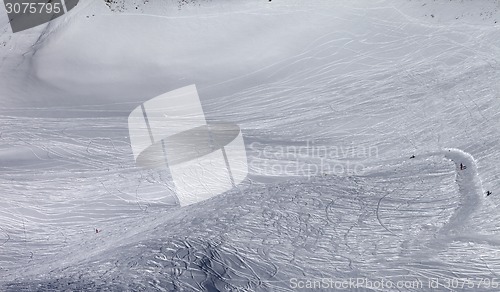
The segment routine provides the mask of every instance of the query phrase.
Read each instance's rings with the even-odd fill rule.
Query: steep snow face
[[[413,257],[413,253],[420,251],[446,223],[454,211],[456,201],[461,198],[453,181],[455,172],[448,161],[436,156],[405,163],[399,163],[387,168],[388,172],[349,178],[329,177],[290,181],[272,185],[252,184],[241,188],[241,193],[233,192],[187,208],[173,211],[169,214],[161,213],[152,214],[146,219],[132,220],[116,229],[105,228],[102,234],[83,238],[77,255],[69,250],[49,265],[55,267],[49,277],[58,279],[46,280],[47,276],[35,277],[36,281],[20,284],[9,284],[10,288],[35,287],[58,289],[69,285],[76,289],[112,287],[118,289],[164,288],[168,290],[192,289],[221,290],[228,287],[256,290],[282,289],[287,287],[291,278],[320,277],[326,273],[335,278],[354,276],[374,276],[390,269],[393,276],[406,274],[408,265],[426,259]],[[438,193],[432,188],[439,185],[449,186]],[[32,273],[41,273],[36,268],[30,267]],[[82,280],[76,279],[77,275],[84,275]],[[112,246],[121,241],[120,247]]]
[[[0,279],[4,289],[93,289],[222,290],[228,287],[252,290],[291,290],[291,278],[350,278],[419,280],[424,283],[433,277],[450,278],[493,277],[500,272],[498,226],[500,142],[500,31],[494,21],[499,16],[494,2],[452,1],[445,6],[431,1],[275,1],[207,2],[177,6],[177,1],[138,3],[120,0],[109,7],[102,1],[82,2],[66,15],[47,24],[16,34],[10,34],[2,6],[0,13],[0,186],[5,199],[0,202]],[[193,83],[197,85],[206,119],[238,123],[243,130],[250,167],[249,180],[238,189],[182,210],[175,206],[173,186],[166,172],[143,170],[135,167],[127,129],[127,117],[131,110],[156,95]],[[274,172],[291,163],[306,168],[321,165],[358,165],[362,171]],[[305,145],[312,151],[304,157],[292,151]],[[493,190],[493,195],[484,199],[484,190]],[[454,18],[469,8],[467,17]],[[457,167],[461,162],[468,166],[464,172]],[[474,291],[489,290],[483,284]],[[482,19],[484,9],[490,17]]]
[[[350,277],[387,278],[393,282],[420,279],[424,284],[431,267],[435,277],[465,276],[468,272],[460,261],[464,255],[450,250],[448,231],[452,230],[459,236],[458,228],[466,227],[469,214],[455,209],[466,196],[482,197],[482,193],[469,193],[467,187],[474,184],[475,173],[468,154],[454,150],[451,154],[444,151],[421,155],[414,160],[394,163],[383,172],[370,173],[363,177],[321,177],[304,180],[299,179],[273,185],[251,184],[217,198],[166,214],[162,212],[150,213],[148,217],[136,218],[96,236],[83,238],[77,255],[70,248],[49,263],[56,268],[47,275],[34,277],[30,281],[10,283],[5,288],[18,289],[119,289],[198,290],[219,291],[228,288],[245,288],[253,291],[286,290],[294,283],[292,279],[317,279],[325,277],[325,273],[333,279],[345,279]],[[497,261],[488,259],[485,263],[475,260],[469,264],[480,271],[491,265],[498,265]],[[456,163],[468,163],[469,171],[465,176],[444,157]],[[468,249],[488,255],[488,245]],[[45,267],[29,269],[31,273],[42,273]]]

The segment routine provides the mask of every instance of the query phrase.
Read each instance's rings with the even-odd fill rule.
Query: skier
[[[415,158],[415,155],[413,155],[409,158],[411,159]]]
[[[487,197],[492,194],[492,192],[488,190],[486,193],[486,195]]]
[[[460,166],[461,171],[462,170],[466,169],[466,166],[461,163]]]

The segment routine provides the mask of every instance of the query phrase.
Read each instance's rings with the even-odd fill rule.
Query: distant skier
[[[413,155],[409,158],[412,159],[416,158],[415,157],[415,155]]]
[[[465,170],[467,167],[461,163],[460,166],[460,170]]]
[[[492,192],[488,190],[486,193],[486,195],[487,197],[492,194]]]

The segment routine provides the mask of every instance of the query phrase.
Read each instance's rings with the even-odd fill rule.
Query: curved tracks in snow
[[[471,216],[480,206],[484,193],[481,180],[478,173],[476,161],[472,155],[459,149],[450,148],[445,150],[445,157],[451,160],[455,163],[457,171],[456,179],[459,189],[461,200],[460,204],[457,210],[450,219],[450,221],[441,230],[441,234],[448,235],[457,234],[463,231],[468,220]],[[461,171],[460,167],[461,163],[467,167]]]
[[[428,153],[423,157],[443,156],[455,163],[456,169],[456,182],[458,186],[460,200],[459,205],[454,213],[446,224],[439,230],[437,240],[441,241],[452,238],[459,238],[467,234],[464,232],[467,228],[467,224],[473,213],[477,211],[482,203],[484,192],[481,179],[480,180],[476,161],[471,154],[459,149],[453,148],[446,148],[440,151]],[[464,164],[465,168],[461,169],[460,164]]]

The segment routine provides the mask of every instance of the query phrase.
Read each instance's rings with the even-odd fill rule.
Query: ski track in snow
[[[426,153],[422,154],[418,154],[419,158],[440,157],[444,157],[450,160],[455,164],[456,178],[456,183],[458,187],[459,197],[458,205],[446,224],[440,228],[435,237],[427,243],[427,247],[431,248],[417,252],[419,256],[424,258],[433,256],[432,248],[443,250],[452,240],[471,240],[478,235],[469,224],[473,214],[478,211],[482,204],[485,193],[478,170],[476,161],[471,154],[459,149],[451,148],[445,148],[445,150]],[[488,242],[494,245],[498,245],[498,241],[493,240]],[[466,169],[461,169],[459,165],[464,165]]]
[[[308,21],[324,18],[328,32],[318,33],[305,45],[288,55],[286,48],[298,45],[293,41],[282,47],[285,57],[275,57],[271,63],[259,63],[248,72],[231,71],[228,78],[200,87],[204,108],[211,118],[243,124],[247,143],[262,142],[262,149],[314,138],[326,144],[377,146],[381,155],[367,162],[367,175],[340,177],[333,175],[276,182],[253,173],[247,186],[183,210],[172,205],[173,186],[162,172],[138,170],[133,163],[126,126],[127,111],[155,91],[135,84],[137,72],[131,71],[132,80],[99,85],[124,88],[111,94],[100,92],[95,96],[123,96],[124,100],[103,101],[104,106],[76,106],[56,103],[45,107],[20,106],[3,109],[0,118],[0,183],[3,192],[13,197],[0,202],[0,272],[7,290],[107,290],[222,290],[227,287],[248,291],[290,291],[288,280],[293,277],[328,277],[340,279],[359,276],[375,279],[386,277],[406,279],[440,277],[499,276],[500,259],[494,197],[486,205],[479,170],[486,186],[494,186],[499,163],[496,94],[489,84],[500,81],[498,49],[489,45],[498,40],[498,30],[460,25],[425,24],[390,13],[390,8],[349,9],[341,18],[317,7],[309,15]],[[34,68],[41,78],[74,59],[83,75],[75,74],[74,79],[99,81],[101,71],[87,65],[101,62],[112,66],[123,59],[134,60],[130,52],[141,51],[148,36],[135,28],[142,25],[170,44],[165,47],[160,41],[148,55],[141,54],[139,64],[155,61],[178,35],[146,21],[151,17],[129,15],[101,20],[72,19],[67,27],[60,25],[60,32],[67,29],[75,42],[61,42],[44,35],[46,42],[35,48]],[[278,24],[261,17],[258,24],[270,31],[262,43],[293,29],[292,24],[304,18],[300,5],[283,10],[292,16],[281,31]],[[202,60],[192,61],[198,51],[182,54],[184,47],[172,53],[196,68],[192,79],[205,80],[207,73],[218,75]],[[225,56],[238,55],[248,44],[233,34],[236,50],[209,56],[227,70],[239,66]],[[101,45],[109,45],[121,25],[130,29],[130,39],[119,39],[124,54],[102,54]],[[206,35],[218,33],[217,18],[231,17],[232,12],[216,17],[199,17]],[[163,24],[197,27],[190,17],[170,17]],[[275,13],[266,8],[238,12],[237,21],[245,15]],[[87,43],[90,30],[97,28],[103,44]],[[92,62],[74,53],[69,60],[64,53],[78,51],[85,46]],[[182,35],[204,50],[203,37]],[[151,83],[183,77],[174,74],[156,79]],[[410,153],[417,155],[414,160],[401,159]],[[250,159],[259,160],[258,156],[249,149]],[[444,144],[465,149],[442,149]],[[461,162],[468,166],[463,172],[457,167]],[[314,159],[300,163],[316,164]],[[70,77],[64,70],[57,74]],[[254,19],[248,26],[257,26]]]
[[[478,171],[476,161],[472,155],[459,149],[445,149],[444,153],[445,157],[453,161],[456,165],[457,177],[457,182],[461,196],[459,207],[446,226],[440,231],[444,234],[448,235],[464,233],[463,229],[467,226],[467,222],[473,213],[477,211],[480,208],[482,200],[485,194]],[[460,170],[460,164],[466,165],[466,169]]]
[[[376,279],[382,270],[393,275],[394,279],[408,279],[405,273],[431,278],[432,274],[426,275],[428,268],[422,270],[418,267],[430,261],[450,243],[467,234],[467,226],[472,213],[480,207],[482,189],[474,159],[470,154],[457,149],[444,150],[420,154],[408,165],[402,160],[395,165],[398,170],[391,175],[375,171],[364,177],[345,178],[329,176],[306,182],[300,179],[271,186],[251,185],[242,188],[242,194],[231,193],[184,210],[178,210],[163,219],[154,214],[155,220],[145,220],[140,227],[130,221],[131,238],[116,232],[124,243],[119,247],[103,246],[92,252],[99,239],[86,239],[79,256],[68,255],[77,265],[51,271],[55,275],[69,275],[55,280],[39,280],[6,285],[9,291],[25,287],[48,289],[67,287],[91,289],[101,287],[117,289],[144,289],[143,283],[131,283],[126,278],[148,275],[149,288],[173,290],[182,289],[211,291],[223,287],[241,288],[250,291],[288,291],[285,287],[288,279],[299,275],[319,277],[324,270],[331,270],[331,277],[361,276]],[[432,188],[424,190],[412,186],[415,180],[424,180],[416,185],[436,185],[430,181],[445,183],[451,178],[458,187],[445,194],[435,192]],[[218,205],[221,216],[215,218],[208,214],[202,215],[204,210],[211,210]],[[406,217],[408,213],[418,212],[420,219]],[[453,161],[453,171],[449,171],[449,166],[444,158]],[[390,259],[394,264],[380,262],[379,257]],[[382,181],[375,179],[370,183],[372,175],[384,177]],[[468,166],[465,171],[458,168],[460,162]],[[147,232],[132,232],[136,227]],[[192,212],[200,215],[194,218],[190,216]],[[418,172],[412,171],[412,167],[418,167]],[[408,239],[414,241],[408,246]],[[442,210],[440,204],[448,208]],[[148,230],[155,230],[152,235]]]

